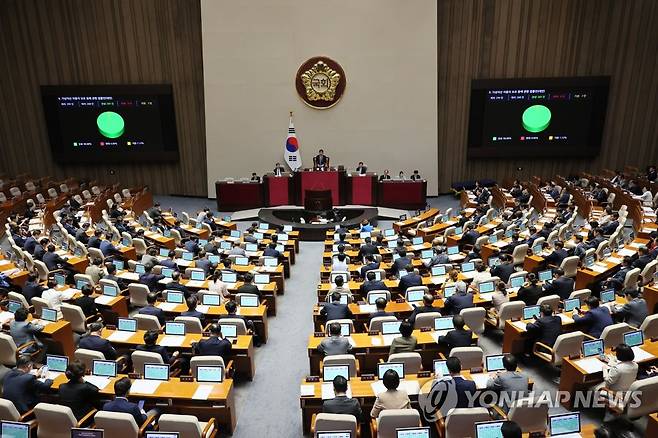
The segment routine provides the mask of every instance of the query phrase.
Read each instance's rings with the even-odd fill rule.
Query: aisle
[[[237,438],[253,438],[271,436],[292,438],[302,436],[301,421],[301,411],[299,405],[299,386],[302,378],[308,375],[308,357],[306,349],[308,337],[312,332],[311,310],[316,301],[315,289],[318,282],[323,246],[323,242],[300,242],[300,251],[295,265],[291,266],[291,277],[286,280],[286,293],[277,297],[277,316],[269,320],[269,339],[267,344],[256,350],[256,374],[253,382],[244,382],[237,384],[236,398],[238,425],[233,436]]]

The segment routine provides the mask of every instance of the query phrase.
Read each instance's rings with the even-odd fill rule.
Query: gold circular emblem
[[[297,92],[301,99],[308,105],[317,109],[326,109],[331,107],[339,101],[345,89],[346,81],[345,72],[339,64],[331,59],[326,57],[313,57],[302,64],[298,70],[296,75],[295,82]]]

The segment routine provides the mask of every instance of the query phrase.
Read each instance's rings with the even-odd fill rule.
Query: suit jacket
[[[190,296],[190,292],[188,288],[184,285],[178,282],[171,282],[165,286],[166,291],[167,290],[171,290],[181,292],[184,294],[185,299],[189,298]]]
[[[321,308],[320,314],[325,317],[325,320],[328,321],[338,319],[350,319],[353,317],[352,313],[347,305],[338,303],[331,302],[326,304]]]
[[[83,244],[87,244],[89,242],[89,238],[86,233],[86,229],[81,228],[76,231],[76,232],[75,236],[76,240],[82,242]]]
[[[456,293],[446,299],[444,303],[444,314],[449,315],[455,315],[460,313],[462,309],[473,307],[473,294],[469,293]]]
[[[391,271],[394,275],[398,275],[399,270],[404,269],[405,269],[407,265],[411,264],[411,260],[407,257],[401,257],[396,260],[393,263],[391,267]]]
[[[338,396],[334,398],[323,401],[322,412],[324,413],[353,415],[357,419],[357,423],[361,421],[362,413],[361,407],[357,399],[344,396]]]
[[[390,316],[394,316],[396,315],[392,312],[381,311],[377,311],[370,314],[370,319],[372,319],[378,317]]]
[[[546,295],[559,295],[562,300],[568,299],[569,295],[573,292],[575,283],[573,279],[568,277],[558,277],[551,282],[544,285],[543,289]]]
[[[44,255],[47,252],[41,244],[37,244],[35,247],[33,255],[34,259],[38,260],[42,260]]]
[[[85,416],[91,409],[99,407],[99,388],[90,383],[84,382],[81,383],[77,382],[74,383],[68,382],[59,386],[59,400],[61,405],[68,406],[72,411],[78,421]]]
[[[87,296],[83,296],[78,298],[74,301],[74,305],[79,306],[82,310],[85,316],[88,317],[94,315],[98,313],[98,309],[95,302],[94,298]]]
[[[25,287],[23,285],[22,294],[30,304],[33,297],[41,297],[42,293],[45,289],[45,288],[41,286],[38,282],[26,282]]]
[[[160,261],[159,262],[160,265],[166,267],[177,270],[179,268],[178,267],[175,261],[168,258]]]
[[[526,329],[530,336],[535,340],[551,347],[553,346],[557,338],[561,333],[561,318],[557,316],[553,315],[551,316],[543,316],[534,322],[527,324]]]
[[[323,339],[318,347],[318,351],[322,353],[326,356],[332,355],[345,354],[352,350],[352,346],[349,341],[348,338],[340,336],[332,336],[327,338]]]
[[[195,265],[196,268],[203,269],[205,277],[206,276],[208,276],[212,270],[216,267],[211,261],[206,258],[203,258],[196,260]]]
[[[359,249],[359,257],[362,258],[368,255],[372,255],[379,254],[379,250],[373,243],[367,244],[368,243],[361,245]]]
[[[394,338],[391,344],[389,351],[389,355],[392,354],[406,352],[412,352],[415,350],[417,343],[417,338],[413,335],[408,337],[401,336]]]
[[[79,343],[79,348],[82,348],[100,352],[104,354],[105,358],[109,360],[113,360],[117,358],[117,353],[110,341],[99,336],[93,335],[90,335],[82,337]]]
[[[404,293],[409,287],[418,286],[422,286],[422,278],[420,275],[413,273],[409,273],[400,279],[399,284],[399,290]]]
[[[499,277],[502,282],[507,283],[511,274],[515,272],[513,264],[509,263],[502,263],[491,269],[491,275]]]
[[[366,277],[367,272],[371,270],[379,269],[380,264],[378,262],[374,262],[365,265],[361,267],[360,272],[360,274],[361,278],[365,279]]]
[[[241,293],[254,294],[258,296],[259,297],[261,296],[261,292],[255,284],[251,283],[252,284],[244,284],[240,286],[237,290],[237,293]]]
[[[646,254],[646,255],[639,256],[637,260],[634,261],[633,266],[634,268],[638,268],[642,271],[646,266],[649,263],[654,259],[650,254]]]
[[[166,365],[173,361],[167,350],[165,346],[155,345],[150,346],[142,344],[137,346],[135,350],[149,352],[159,354]]]
[[[38,393],[47,391],[51,386],[53,381],[48,379],[44,382],[40,382],[35,375],[16,369],[11,369],[5,376],[3,382],[3,398],[7,399],[13,402],[19,413],[23,414],[34,407],[39,401]]]
[[[130,402],[125,398],[121,397],[117,397],[112,401],[106,402],[102,409],[104,411],[123,413],[127,413],[132,415],[138,427],[140,427],[146,421],[147,417],[146,415],[142,413],[137,404]]]
[[[39,343],[35,335],[43,330],[43,326],[37,324],[33,324],[27,321],[18,322],[14,320],[10,324],[10,333],[17,347],[31,341],[35,341]],[[36,347],[31,347],[25,352],[32,352],[36,350]]]
[[[564,249],[555,249],[551,254],[546,257],[545,256],[545,261],[549,264],[555,265],[559,266],[562,262],[568,255],[568,252]]]
[[[516,371],[503,371],[494,378],[490,378],[487,384],[487,389],[491,389],[502,393],[504,392],[509,394],[511,400],[517,400],[524,397],[528,392],[528,377]],[[506,403],[500,406],[507,412],[509,410],[510,406]],[[503,398],[502,401],[507,401],[507,398]]]
[[[93,248],[100,249],[101,240],[99,237],[95,236],[91,236],[88,241],[88,246],[89,248]]]
[[[62,258],[55,252],[48,252],[43,255],[42,261],[49,270],[57,270],[62,266],[66,264],[66,261]]]
[[[121,254],[119,250],[113,245],[111,241],[107,240],[104,240],[100,242],[99,250],[100,249],[104,256],[109,257],[107,256],[119,255]]]
[[[648,307],[646,301],[642,298],[635,298],[630,301],[624,304],[618,311],[623,317],[625,322],[631,326],[639,328],[642,323],[647,317],[649,312]]]
[[[141,314],[148,315],[152,315],[157,317],[161,325],[165,325],[165,314],[163,310],[154,306],[149,305],[144,307],[140,309],[138,313]]]
[[[194,310],[190,311],[190,310],[187,311],[183,312],[182,311],[181,316],[188,317],[194,317],[198,319],[203,323],[205,316],[204,314],[198,311]]]
[[[29,237],[25,239],[25,242],[23,248],[31,254],[33,253],[35,248],[38,243],[36,239],[34,237],[30,236]]]
[[[378,395],[371,411],[371,418],[377,418],[380,412],[387,409],[410,409],[411,407],[409,398],[407,392],[404,390],[399,389],[395,390],[386,390]]]
[[[474,381],[464,379],[462,376],[454,376],[453,378],[457,395],[457,404],[456,408],[477,407],[475,406],[468,406],[468,400],[467,393],[472,394],[476,393],[476,385]]]
[[[574,321],[584,323],[588,328],[586,333],[595,338],[599,338],[602,332],[605,327],[613,324],[613,321],[611,317],[610,312],[607,307],[602,306],[590,309],[582,316],[574,314],[573,317]]]
[[[263,250],[263,256],[268,257],[273,257],[277,258],[277,259],[281,257],[281,253],[278,250],[271,248],[268,247]]]
[[[207,339],[203,339],[196,344],[195,351],[197,355],[210,355],[221,356],[226,363],[231,353],[232,347],[232,343],[227,339],[221,339],[215,336],[213,336]]]
[[[456,347],[467,347],[471,345],[473,333],[469,330],[461,330],[455,329],[450,331],[444,336],[439,336],[438,341],[439,343],[443,343],[447,345],[449,350]]]
[[[536,284],[534,285],[530,284],[529,286],[523,286],[519,288],[518,293],[518,299],[524,302],[528,306],[532,305],[536,305],[537,301],[544,294],[540,286]]]
[[[163,275],[159,275],[151,273],[144,273],[139,276],[139,282],[148,286],[150,291],[155,291],[159,289],[159,281],[165,278]]]
[[[366,281],[362,284],[360,288],[362,295],[367,295],[368,292],[375,290],[389,290],[385,283],[381,281],[374,280],[372,281]]]
[[[463,244],[472,245],[474,245],[477,239],[480,235],[477,231],[473,230],[468,231],[462,235],[460,242]]]

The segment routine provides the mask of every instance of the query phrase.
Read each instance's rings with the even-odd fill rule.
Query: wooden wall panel
[[[621,168],[626,164],[639,166],[658,161],[658,124],[654,121],[658,110],[658,3],[654,0],[438,0],[438,99],[439,157],[438,167],[440,191],[446,191],[452,182],[466,179],[491,177],[501,181],[506,177],[550,176],[557,173],[566,174],[583,170],[597,171],[603,168]],[[581,76],[587,75],[611,75],[611,84],[605,130],[600,154],[596,160],[467,160],[466,151],[471,79],[522,77]]]
[[[200,5],[199,0],[3,0],[0,4],[0,120],[0,170],[8,174],[27,172],[37,176],[48,175],[95,179],[109,183],[119,181],[126,185],[149,185],[155,193],[168,193],[206,196],[206,167]],[[101,166],[97,165],[57,165],[52,161],[41,103],[39,86],[47,84],[108,84],[113,83],[131,84],[148,83],[169,83],[173,85],[181,161],[177,163]]]

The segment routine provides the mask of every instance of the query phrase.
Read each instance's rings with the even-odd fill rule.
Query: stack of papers
[[[105,305],[109,304],[111,301],[115,299],[115,297],[113,297],[105,295],[101,295],[95,299],[95,302],[96,304]]]
[[[586,372],[589,374],[600,372],[603,370],[603,362],[596,357],[589,357],[581,359],[575,361],[576,364]]]
[[[335,397],[335,395],[332,382],[327,382],[329,383],[322,383],[322,389],[321,396],[323,400],[336,398]],[[346,394],[350,399],[352,396],[351,386],[348,382],[348,389]]]
[[[436,343],[438,343],[438,339],[440,336],[444,336],[451,330],[440,330],[436,331],[431,332],[431,336]]]
[[[130,394],[146,394],[151,395],[155,393],[162,381],[156,380],[149,380],[139,379],[133,381],[130,391]]]
[[[179,305],[175,303],[162,302],[164,303],[158,303],[158,307],[161,309],[165,311],[172,311]]]
[[[557,315],[561,318],[562,322],[562,324],[570,324],[574,323],[574,320],[565,314],[560,313],[560,314]]]
[[[185,336],[165,335],[158,343],[159,345],[167,347],[178,347],[182,346]]]
[[[363,313],[374,313],[376,310],[376,305],[372,305],[368,304],[366,305],[360,305],[359,308],[360,312]]]
[[[201,288],[204,286],[205,282],[206,281],[193,280],[189,280],[186,284],[187,287],[196,288]]]
[[[302,397],[311,397],[315,395],[314,386],[315,385],[301,385],[300,388],[300,393]]]
[[[399,389],[406,391],[408,395],[417,395],[421,389],[417,380],[400,380]],[[386,391],[387,390],[381,380],[379,380],[372,383],[371,387],[376,396]]]
[[[617,254],[621,256],[633,256],[635,253],[636,252],[630,249],[624,248],[618,251],[617,250]]]
[[[114,331],[109,337],[108,335],[108,339],[112,342],[125,342],[129,340],[134,334],[133,332],[123,331]]]
[[[512,325],[518,329],[524,331],[526,331],[526,327],[527,325],[525,322],[521,321],[512,321],[511,324]]]
[[[1,260],[0,261],[0,266],[3,266],[11,264],[11,261],[9,260],[3,259]]]
[[[77,289],[71,288],[69,288],[61,292],[63,295],[63,299],[64,301],[71,300],[75,294],[79,292]]]
[[[89,375],[91,376],[85,376],[83,377],[84,381],[92,384],[99,388],[101,390],[102,390],[110,383],[111,379],[106,377]]]
[[[1,313],[0,311],[0,324],[2,324],[3,325],[8,323],[14,319],[14,314],[10,312],[6,311],[2,311]]]
[[[401,335],[397,334],[390,334],[388,335],[383,335],[381,336],[383,343],[385,346],[389,346],[391,345],[393,340]]]
[[[203,385],[199,385],[196,390],[192,397],[193,400],[207,400],[210,395],[211,394],[214,387],[213,385],[205,384]]]
[[[593,264],[589,269],[598,273],[602,273],[607,271],[608,270],[607,266],[602,266],[597,264]]]
[[[490,379],[490,374],[488,373],[479,373],[477,374],[471,374],[471,379],[475,382],[477,390],[478,389],[486,389],[488,380]]]
[[[197,305],[196,310],[202,313],[207,314],[209,310],[209,306],[207,305]]]
[[[644,361],[655,358],[655,356],[639,347],[640,346],[635,346],[637,347],[632,347],[632,349],[635,355],[634,360],[635,362],[639,362]]]

